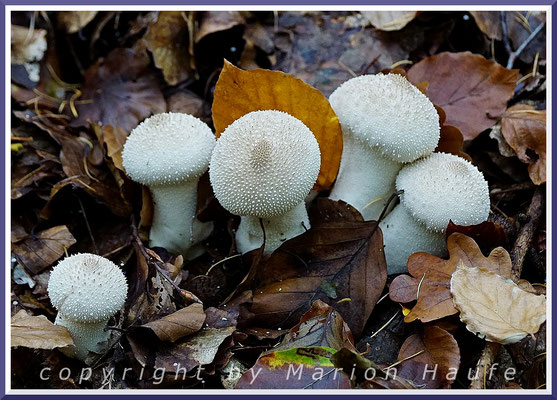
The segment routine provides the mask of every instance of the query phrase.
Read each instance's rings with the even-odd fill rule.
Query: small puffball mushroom
[[[320,152],[318,144],[313,134],[304,123],[289,114],[274,110],[250,112],[229,125],[219,138],[212,155],[209,170],[210,180],[216,197],[224,208],[234,214],[243,216],[236,235],[237,250],[243,253],[262,246],[263,240],[263,232],[259,221],[262,217],[265,233],[265,252],[270,253],[280,246],[283,242],[300,234],[310,227],[304,199],[316,181],[320,168]]]
[[[396,189],[405,191],[400,196],[401,201],[380,224],[385,246],[385,253],[389,274],[406,272],[408,256],[416,252],[425,252],[438,256],[446,256],[445,230],[450,220],[459,225],[474,225],[487,220],[490,208],[488,185],[480,171],[468,161],[455,155],[443,153],[434,153],[428,157],[417,161],[402,168],[396,179]]]
[[[127,294],[127,284],[124,275],[118,266],[109,260],[97,255],[85,253],[73,255],[62,260],[55,266],[50,274],[47,291],[51,302],[58,311],[55,324],[66,327],[70,333],[76,348],[74,353],[65,354],[84,360],[87,356],[89,351],[98,351],[98,343],[108,340],[109,332],[103,331],[108,321],[124,304]]]
[[[434,106],[426,96],[401,75],[395,74],[361,75],[344,83],[331,94],[329,100],[333,109],[338,117],[343,133],[343,150],[339,172],[330,196],[334,200],[342,200],[350,204],[360,211],[365,220],[377,219],[394,189],[396,176],[402,165],[432,153],[438,143],[440,136],[439,118]]]
[[[171,252],[178,253],[189,259],[199,256],[199,249],[190,248],[207,237],[212,227],[210,223],[202,224],[195,217],[197,198],[197,187],[200,176],[207,171],[211,153],[215,145],[216,139],[209,127],[199,119],[188,114],[180,113],[165,113],[154,115],[139,124],[130,134],[124,146],[122,155],[124,168],[132,180],[148,186],[153,196],[154,210],[153,220],[150,232],[150,245],[162,247]]]

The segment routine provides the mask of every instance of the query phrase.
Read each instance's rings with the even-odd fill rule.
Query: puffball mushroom
[[[487,220],[490,208],[488,185],[480,171],[468,161],[455,155],[443,153],[434,153],[428,157],[417,161],[402,168],[396,179],[396,189],[405,191],[400,195],[400,202],[379,225],[383,233],[386,260],[389,274],[406,272],[408,256],[416,252],[425,252],[439,256],[446,256],[445,230],[450,220],[459,225],[473,225]]]
[[[439,118],[434,106],[426,96],[401,75],[395,74],[361,75],[344,83],[331,94],[329,100],[333,109],[338,117],[343,133],[343,150],[339,172],[330,196],[334,200],[342,200],[350,204],[360,211],[365,220],[377,219],[394,189],[395,178],[404,163],[408,163],[432,153],[438,143],[440,136]]]
[[[209,223],[203,224],[195,218],[197,198],[197,187],[200,176],[207,171],[211,153],[215,145],[216,140],[210,128],[198,118],[184,113],[163,113],[151,116],[136,127],[130,134],[124,146],[122,155],[124,168],[132,180],[148,186],[152,194],[154,206],[154,212],[150,235],[150,245],[164,248],[171,252],[181,254],[187,258],[193,258],[200,254],[190,247],[207,237],[213,225]]]
[[[304,199],[316,181],[320,168],[320,153],[319,146],[312,132],[303,122],[284,112],[272,110],[249,112],[227,127],[218,140],[212,155],[209,170],[210,180],[216,197],[224,208],[233,214],[242,216],[236,235],[237,248],[242,253],[260,247],[263,242],[263,231],[259,221],[261,217],[265,231],[265,253],[272,252],[285,241],[305,232],[310,226]]]
[[[98,350],[98,343],[108,340],[109,332],[103,331],[108,321],[124,304],[127,293],[127,284],[124,275],[118,266],[109,260],[97,255],[84,253],[70,256],[65,258],[54,267],[50,275],[47,291],[51,302],[58,311],[55,324],[66,327],[70,333],[76,348],[75,353],[69,355],[84,360],[90,351]]]

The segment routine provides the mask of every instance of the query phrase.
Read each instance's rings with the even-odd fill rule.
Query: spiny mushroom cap
[[[162,185],[175,184],[196,179],[206,171],[216,139],[209,127],[201,120],[191,115],[183,113],[164,113],[154,115],[144,121],[132,130],[124,146],[122,154],[123,164],[128,175],[135,181],[147,185]]]
[[[211,184],[216,197],[225,209],[236,215],[267,217],[282,215],[303,201],[317,179],[320,168],[320,152],[318,143],[309,128],[302,122],[289,114],[274,110],[250,112],[229,125],[219,138],[212,155],[209,172]]]
[[[387,158],[400,163],[410,162],[429,154],[436,148],[440,137],[439,117],[431,101],[405,78],[397,74],[378,74],[376,75],[365,75],[353,78],[345,82],[330,95],[329,101],[338,118],[344,133],[352,135],[369,146],[377,149]]]
[[[48,284],[48,293],[52,304],[63,315],[65,319],[83,323],[99,322],[108,319],[122,307],[125,301],[127,293],[127,285],[124,275],[118,266],[106,258],[93,254],[83,253],[67,257],[57,264],[52,270]]]
[[[468,161],[455,155],[443,153],[434,153],[428,157],[417,161],[402,168],[397,177],[396,182],[396,190],[405,190],[401,197],[401,202],[417,220],[425,224],[428,229],[436,231],[444,231],[450,220],[459,225],[471,225],[480,223],[488,219],[490,207],[488,185],[480,171]]]

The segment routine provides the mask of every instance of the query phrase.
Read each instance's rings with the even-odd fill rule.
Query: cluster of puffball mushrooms
[[[319,144],[310,129],[299,119],[277,109],[249,112],[228,126],[218,140],[207,125],[196,117],[181,113],[166,113],[154,115],[141,123],[129,135],[122,153],[124,168],[131,179],[149,187],[154,202],[154,214],[149,238],[151,246],[159,246],[192,260],[203,252],[201,244],[211,233],[212,223],[202,223],[196,219],[197,187],[200,176],[209,170],[210,182],[216,198],[225,209],[242,218],[236,233],[237,250],[242,253],[264,246],[265,253],[271,253],[283,243],[305,232],[310,226],[305,201],[319,174],[321,163]],[[466,160],[451,154],[433,153],[439,142],[440,128],[437,111],[429,99],[404,77],[396,74],[362,75],[349,80],[334,91],[329,99],[342,127],[344,145],[338,177],[330,194],[332,200],[342,200],[356,208],[366,220],[377,220],[392,194],[399,190],[400,201],[379,224],[382,231],[389,274],[405,272],[408,257],[419,250],[443,257],[447,253],[444,232],[450,220],[459,225],[477,224],[487,219],[490,206],[487,183],[478,169]],[[109,261],[93,255],[81,254],[64,259],[53,269],[48,289],[53,305],[60,311],[55,323],[68,327],[77,348],[74,356],[82,359],[108,337],[104,329],[109,318],[121,308],[126,296],[125,278],[119,268]]]

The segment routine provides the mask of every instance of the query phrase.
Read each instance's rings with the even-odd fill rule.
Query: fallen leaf
[[[418,287],[420,283],[420,280],[410,276],[403,274],[394,279],[389,288],[389,298],[396,302],[404,303],[408,303],[417,300]]]
[[[468,52],[454,53],[444,52],[427,58],[412,66],[408,72],[408,78],[413,84],[425,81],[429,82],[427,93],[432,102],[444,109],[447,115],[446,124],[453,126],[461,131],[465,140],[472,140],[482,131],[491,127],[496,124],[497,120],[504,112],[508,101],[512,97],[518,76],[518,70],[509,70],[492,61],[487,60],[482,56]]]
[[[194,93],[190,91],[186,90],[182,90],[173,94],[167,98],[168,110],[170,112],[175,112],[186,113],[194,116],[203,120],[204,120],[206,116],[204,110],[205,101],[200,97]]]
[[[508,35],[511,42],[513,50],[518,49],[528,38],[535,29],[542,23],[546,21],[546,11],[506,11],[505,16],[508,28]],[[539,54],[539,59],[543,61],[546,57],[546,29],[542,29],[530,42],[522,51],[518,58],[526,64],[532,63],[538,52]]]
[[[450,290],[456,307],[460,312],[460,319],[465,323],[468,330],[489,341],[505,344],[517,343],[528,335],[534,335],[546,319],[546,301],[545,296],[532,294],[525,291],[512,281],[480,267],[471,268],[459,262],[450,282]]]
[[[356,382],[358,388],[377,389],[416,389],[416,387],[409,381],[394,374],[393,371],[385,371],[374,363],[357,352],[344,348],[332,355],[331,360],[336,368],[340,369],[350,376]]]
[[[36,349],[45,349],[50,350],[56,348],[60,348],[69,346],[73,346],[73,341],[68,330],[64,327],[52,323],[44,316],[33,316],[29,314],[24,310],[20,310],[17,314],[12,317],[10,330],[11,334],[11,347],[21,346]]]
[[[439,388],[449,388],[454,381],[460,364],[460,351],[457,342],[453,336],[443,329],[435,326],[425,326],[422,334],[414,334],[408,337],[403,344],[399,352],[398,359],[403,360],[410,357],[411,360],[421,364],[424,368],[413,369],[412,374],[407,374],[408,370],[404,370],[405,361],[403,361],[398,369],[401,376],[412,381],[416,386],[428,389]],[[426,379],[432,375],[424,372],[426,368],[429,370],[436,369],[436,374],[441,379]]]
[[[201,21],[195,35],[195,41],[196,43],[208,35],[213,33],[230,29],[235,26],[244,24],[244,19],[239,11],[206,11],[202,13]]]
[[[502,40],[503,37],[501,23],[500,11],[468,11],[473,17],[479,29],[491,39]]]
[[[76,240],[68,229],[66,225],[59,225],[30,236],[26,239],[17,243],[12,244],[12,251],[20,264],[28,271],[34,275],[39,273],[46,268],[50,266],[57,260],[62,257],[69,247],[76,243]]]
[[[27,75],[25,79],[32,85],[24,85],[28,87],[36,86],[39,81],[40,68],[39,61],[42,60],[47,48],[47,31],[44,29],[30,29],[26,27],[11,24],[11,64],[18,65],[22,65],[25,71],[23,75]]]
[[[506,244],[506,233],[502,226],[492,221],[485,221],[479,224],[466,226],[462,225],[456,225],[450,220],[446,230],[446,237],[447,237],[456,232],[463,234],[471,238],[482,248],[494,248],[498,246],[502,246]]]
[[[359,211],[349,204],[341,200],[336,201],[328,198],[321,198],[316,199],[315,203],[308,211],[310,221],[312,227],[316,227],[320,225],[335,222],[363,222],[363,218]]]
[[[301,120],[313,133],[318,141],[321,153],[321,169],[313,189],[322,190],[329,189],[336,177],[340,163],[340,159],[342,152],[342,133],[339,122],[328,101],[320,92],[302,81],[282,72],[259,69],[251,71],[242,71],[226,61],[216,86],[212,108],[213,118],[217,137],[235,120],[250,112],[258,110],[278,110],[286,112]]]
[[[504,113],[501,123],[501,129],[503,136],[508,144],[515,152],[520,160],[529,164],[528,169],[531,180],[534,184],[539,185],[546,182],[546,110],[536,110],[531,106],[524,104],[518,104],[511,107]]]
[[[140,122],[152,114],[166,112],[166,103],[161,91],[161,83],[155,72],[150,69],[150,60],[144,49],[118,48],[113,50],[105,57],[101,58],[85,71],[81,99],[91,101],[77,106],[78,117],[69,124],[73,127],[82,126],[88,126],[89,120],[95,124],[119,126],[129,133]]]
[[[121,171],[126,172],[123,166],[122,155],[122,150],[128,136],[128,133],[118,126],[105,125],[107,126],[102,127],[102,135],[104,143],[107,148],[107,154],[112,160],[115,166]]]
[[[299,324],[290,329],[289,333],[285,337],[280,345],[276,347],[276,350],[284,350],[296,347],[327,347],[339,350],[343,348],[347,348],[356,351],[351,331],[338,312],[324,302],[318,300],[313,303],[311,308],[302,316]]]
[[[162,70],[164,78],[169,85],[175,85],[182,81],[186,80],[190,74],[190,61],[188,33],[188,25],[182,11],[160,11],[155,23],[149,27],[144,39],[146,42],[146,46],[153,55],[155,65]]]
[[[194,303],[171,314],[143,325],[141,327],[151,329],[157,336],[161,340],[167,342],[174,342],[183,337],[199,331],[202,327],[206,316],[203,310],[203,306],[198,303]]]
[[[242,376],[234,389],[347,389],[352,387],[350,380],[344,373],[336,370],[330,359],[335,350],[327,347],[309,347],[307,348],[294,348],[286,350],[267,352],[260,356],[255,365]]]
[[[408,259],[408,270],[415,281],[401,275],[394,279],[390,287],[390,291],[396,299],[399,294],[404,299],[412,298],[407,291],[412,290],[413,284],[417,280],[417,302],[409,314],[403,320],[408,323],[418,319],[424,322],[432,321],[458,312],[453,303],[450,291],[450,282],[451,276],[456,269],[456,265],[461,261],[471,267],[481,267],[505,277],[510,277],[512,265],[510,257],[507,251],[501,247],[495,249],[485,258],[474,240],[460,233],[453,233],[447,240],[447,246],[450,257],[446,260],[423,252],[414,253]]]
[[[180,368],[189,371],[198,366],[211,364],[217,355],[220,347],[232,334],[236,328],[238,314],[231,310],[225,311],[214,308],[208,308],[206,311],[206,320],[203,328],[197,332],[183,338],[172,344],[165,344],[156,350],[155,368],[163,368],[166,373],[177,373]]]
[[[382,292],[386,282],[386,268],[381,233],[375,221],[359,222],[340,221],[321,224],[286,242],[274,252],[266,262],[260,264],[262,274],[259,285],[254,291],[253,304],[251,310],[255,315],[255,320],[264,326],[285,328],[294,325],[303,313],[309,309],[315,300],[321,300],[331,305],[346,297],[351,300],[334,305],[357,338],[361,335],[365,324]],[[331,296],[330,291],[334,291],[335,296]],[[273,271],[272,274],[264,271]]]
[[[362,11],[361,14],[377,29],[385,31],[396,31],[403,28],[411,21],[415,18],[418,13],[417,11]]]
[[[75,33],[79,31],[90,23],[94,19],[98,12],[99,11],[59,11],[56,15],[57,20],[59,25],[69,34]]]

